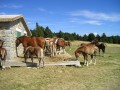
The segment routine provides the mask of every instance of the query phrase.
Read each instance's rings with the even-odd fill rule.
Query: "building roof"
[[[29,36],[31,36],[31,33],[29,29],[23,16],[21,15],[0,15],[0,22],[12,22],[16,20],[21,19],[24,25],[25,29],[26,29]]]

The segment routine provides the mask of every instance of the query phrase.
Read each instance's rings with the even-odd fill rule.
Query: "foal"
[[[86,44],[85,44],[81,46],[78,48],[77,49],[75,52],[75,56],[78,61],[79,54],[82,54],[84,57],[84,65],[86,65],[86,63],[88,67],[88,55],[92,56],[91,57],[91,60],[89,64],[93,63],[92,62],[93,56],[97,57],[96,56],[97,48],[94,43],[90,42],[92,43]],[[96,58],[94,58],[94,64],[96,64]]]
[[[5,64],[6,60],[7,52],[5,48],[0,48],[0,64],[3,70],[5,68]]]
[[[34,55],[37,56],[39,63],[39,68],[40,66],[41,60],[43,63],[43,67],[44,65],[44,52],[42,48],[40,47],[34,47],[31,46],[27,47],[27,48],[24,55],[25,61],[26,63],[27,58],[30,56],[33,64],[33,57]]]

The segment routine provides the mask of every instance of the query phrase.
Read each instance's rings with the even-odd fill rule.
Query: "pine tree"
[[[49,28],[48,25],[45,29],[44,34],[45,38],[49,37],[52,38],[53,37],[53,33],[52,32]]]
[[[107,42],[108,41],[107,38],[106,34],[104,32],[101,37],[101,41],[103,42]]]
[[[84,35],[82,40],[85,41],[89,40],[88,39],[88,36],[86,34]]]
[[[64,33],[60,30],[57,37],[62,38],[64,38]]]
[[[88,36],[88,41],[90,41],[90,42],[94,40],[95,40],[95,35],[92,33],[91,32]]]
[[[40,24],[36,23],[36,31],[38,38],[39,36],[44,37],[44,29],[43,31],[44,28],[38,25]]]
[[[99,42],[101,38],[100,35],[97,34],[96,38]]]

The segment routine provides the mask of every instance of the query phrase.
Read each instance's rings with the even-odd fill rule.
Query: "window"
[[[17,28],[16,27],[17,34],[16,32],[18,38],[19,37],[21,36],[21,29]]]
[[[17,31],[17,37],[20,37],[21,36],[21,32]]]

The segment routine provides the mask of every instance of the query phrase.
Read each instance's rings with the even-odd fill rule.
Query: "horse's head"
[[[18,47],[19,46],[21,42],[19,38],[17,38],[15,42],[16,43],[16,47]]]
[[[98,40],[94,40],[90,43],[97,45],[99,44]]]

